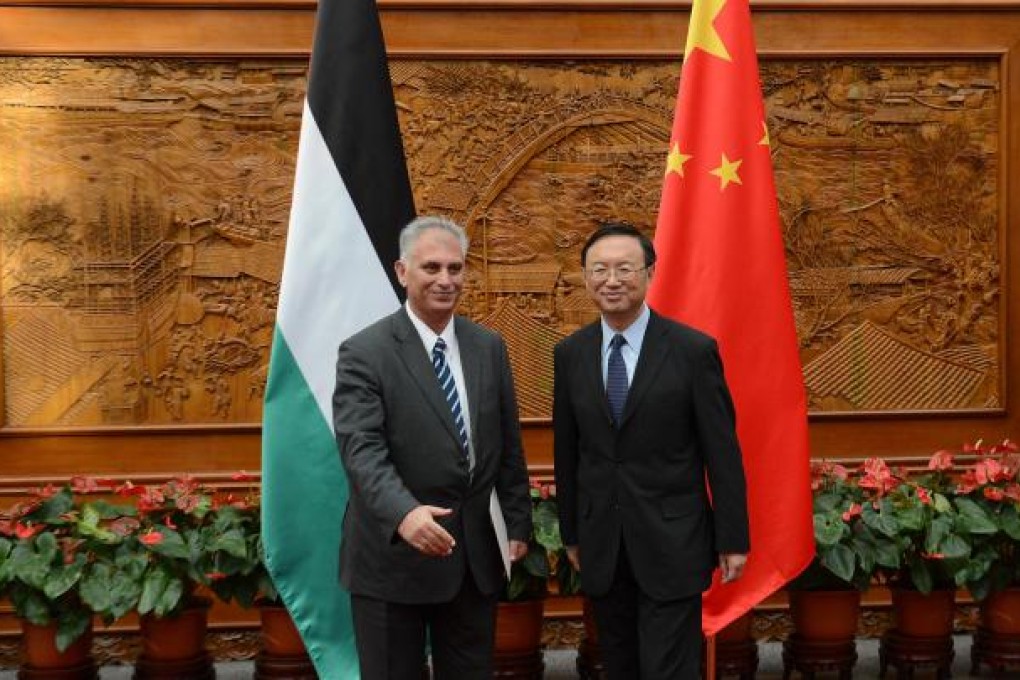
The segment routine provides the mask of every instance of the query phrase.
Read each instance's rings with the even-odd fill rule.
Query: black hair
[[[585,266],[588,251],[595,243],[603,238],[611,236],[625,236],[637,239],[644,253],[645,267],[650,267],[656,263],[656,255],[652,241],[633,225],[621,222],[611,222],[603,224],[590,235],[581,252],[581,265]]]

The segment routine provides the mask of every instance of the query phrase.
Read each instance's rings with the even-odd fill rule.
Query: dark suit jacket
[[[334,400],[334,427],[350,490],[340,549],[340,581],[352,593],[398,603],[418,604],[448,601],[456,594],[469,567],[481,592],[492,595],[502,586],[505,576],[489,513],[490,490],[497,488],[510,539],[527,540],[532,526],[527,473],[521,448],[517,406],[505,344],[498,335],[458,316],[455,325],[466,386],[476,465],[470,480],[449,406],[443,397],[430,358],[404,308],[394,313],[348,339],[339,349]],[[454,509],[452,516],[438,520],[457,541],[452,557],[425,557],[400,538],[396,528],[407,513],[420,503]]]
[[[583,328],[557,345],[554,356],[555,374],[554,399],[555,467],[562,536],[566,545],[580,545],[582,588],[596,598],[608,592],[615,569],[621,537],[625,540],[632,568],[642,591],[655,600],[667,601],[698,594],[708,587],[718,552],[747,553],[749,546],[744,474],[735,430],[734,411],[714,339],[693,329],[662,317],[652,311],[619,428],[612,425],[601,369],[601,326],[598,322]],[[707,472],[714,504],[704,480]]]

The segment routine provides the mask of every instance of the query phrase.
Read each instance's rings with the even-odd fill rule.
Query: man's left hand
[[[523,558],[528,553],[528,546],[526,542],[518,540],[509,540],[509,553],[511,562],[515,562]]]
[[[721,579],[724,584],[739,579],[742,575],[747,559],[747,554],[721,554],[719,558],[719,565],[721,573]]]

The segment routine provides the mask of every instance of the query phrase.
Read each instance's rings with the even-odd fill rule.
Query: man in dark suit
[[[594,232],[582,250],[585,286],[601,313],[601,319],[575,333],[556,346],[554,398],[555,468],[562,538],[594,607],[603,659],[612,680],[691,680],[700,676],[701,594],[709,585],[714,567],[718,564],[725,582],[740,577],[749,547],[744,475],[735,429],[734,412],[715,341],[707,335],[658,315],[645,304],[646,291],[654,272],[655,254],[652,242],[631,225],[609,224]]]
[[[505,344],[498,335],[454,314],[463,286],[467,239],[461,227],[443,218],[426,217],[415,220],[401,232],[397,277],[408,293],[406,306],[348,339],[339,349],[334,404],[334,425],[343,464],[349,479],[350,497],[344,519],[340,560],[340,581],[351,593],[356,642],[363,679],[420,679],[427,630],[435,678],[491,678],[496,598],[506,575],[494,524],[501,511],[490,500],[495,488],[509,541],[505,544],[511,560],[525,554],[531,525],[527,472],[521,448],[517,406]]]

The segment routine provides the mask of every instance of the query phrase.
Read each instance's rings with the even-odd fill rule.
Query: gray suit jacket
[[[335,431],[350,490],[340,549],[340,581],[351,593],[399,603],[418,604],[448,601],[456,594],[469,567],[481,592],[494,594],[504,583],[503,567],[489,513],[490,493],[495,486],[511,539],[527,540],[531,530],[531,511],[526,467],[521,448],[517,406],[505,343],[498,335],[459,316],[454,320],[467,392],[475,463],[474,474],[469,476],[450,409],[442,394],[429,357],[404,308],[344,341],[338,352],[336,387],[333,402]],[[395,533],[405,515],[420,503],[454,509],[453,515],[439,520],[457,542],[452,556],[442,558],[424,557]]]

